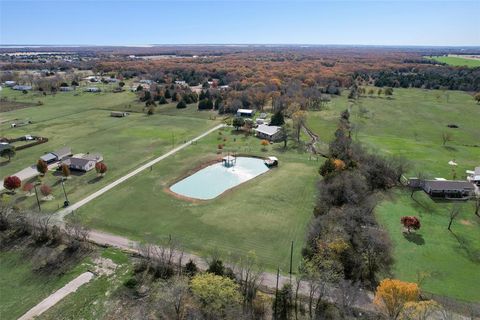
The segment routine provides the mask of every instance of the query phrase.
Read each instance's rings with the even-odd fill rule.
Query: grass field
[[[431,91],[416,89],[395,89],[392,99],[373,97],[361,98],[357,105],[351,105],[352,121],[359,130],[354,130],[354,138],[375,151],[385,155],[402,156],[410,162],[411,167],[407,176],[414,176],[420,171],[431,177],[452,178],[452,171],[447,161],[454,160],[458,162],[457,179],[465,178],[465,171],[480,165],[480,133],[477,120],[480,116],[480,110],[470,95],[462,92],[443,91]],[[454,222],[453,233],[447,231],[450,203],[437,203],[432,201],[422,193],[416,193],[419,203],[412,200],[408,192],[398,191],[386,197],[377,210],[377,215],[380,222],[389,231],[394,247],[394,276],[404,280],[417,281],[417,272],[430,274],[423,285],[425,290],[435,294],[444,295],[467,301],[480,301],[479,291],[472,283],[480,283],[480,219],[473,215],[473,203],[466,203],[458,220]],[[334,98],[328,110],[310,113],[308,121],[309,126],[320,135],[325,144],[329,142],[335,129],[340,112],[350,105],[345,96]],[[419,217],[422,224],[417,243],[410,241],[403,236],[399,218],[405,215],[414,215]],[[441,133],[450,131],[453,135],[453,141],[448,142],[446,147],[442,145]],[[458,124],[459,129],[449,129],[446,124]],[[362,117],[361,108],[369,111]]]
[[[295,262],[299,261],[301,248],[304,242],[305,228],[311,216],[314,202],[318,162],[309,160],[307,154],[291,151],[283,152],[281,146],[270,147],[269,152],[261,152],[260,142],[257,138],[231,134],[228,129],[224,131],[220,141],[218,133],[214,133],[167,159],[154,166],[153,171],[144,172],[133,178],[127,183],[120,185],[112,192],[105,194],[78,210],[76,214],[81,216],[90,226],[130,237],[137,240],[158,241],[171,235],[182,243],[186,250],[206,256],[216,251],[225,256],[234,253],[244,254],[250,251],[255,252],[260,263],[270,270],[280,266],[285,273],[288,269],[291,241],[294,241],[294,252]],[[175,197],[165,191],[171,183],[204,162],[217,158],[216,147],[227,136],[226,149],[259,156],[276,155],[280,160],[280,166],[235,188],[214,200],[197,203],[188,202]]]
[[[410,198],[410,192],[397,191],[389,196],[377,209],[377,216],[381,224],[386,227],[394,244],[394,251],[395,263],[393,273],[400,279],[417,282],[419,273],[426,273],[426,277],[422,285],[422,290],[440,295],[449,296],[457,299],[474,302],[480,301],[480,292],[474,283],[480,283],[480,219],[474,215],[473,203],[462,203],[460,216],[452,224],[452,232],[448,231],[450,203],[435,203],[421,191],[414,194],[414,200]],[[422,225],[420,230],[409,238],[404,236],[400,218],[406,215],[413,215],[419,217]]]
[[[0,254],[0,318],[3,320],[16,319],[58,289],[86,270],[83,265],[79,265],[61,276],[41,275],[33,272],[31,263],[26,260],[22,253],[15,251],[2,252]]]
[[[102,93],[98,94],[86,93],[60,93],[55,96],[45,97],[31,93],[26,95],[10,90],[3,90],[10,100],[16,99],[17,102],[41,99],[44,105],[1,113],[2,119],[8,120],[17,119],[30,119],[33,124],[18,128],[10,128],[10,120],[0,124],[1,136],[16,137],[28,134],[41,136],[50,139],[47,143],[19,151],[11,162],[2,162],[2,175],[13,174],[26,167],[35,163],[41,155],[65,146],[71,147],[74,153],[98,152],[102,154],[109,170],[104,179],[98,180],[94,171],[84,174],[74,174],[65,184],[70,201],[77,201],[108,183],[132,170],[153,157],[163,154],[175,145],[195,136],[215,125],[217,121],[208,120],[209,112],[203,113],[196,111],[193,106],[180,111],[172,104],[157,107],[158,112],[151,117],[141,113],[131,113],[127,118],[118,118],[110,117],[110,110],[120,110],[127,105],[138,105],[133,94],[129,92],[119,93]],[[42,203],[44,210],[56,210],[63,204],[64,196],[58,177],[50,173],[41,181],[53,187],[53,194],[56,199]],[[20,191],[15,203],[23,207],[35,206],[34,197],[24,197]]]
[[[454,66],[465,66],[473,68],[478,67],[480,67],[480,61],[479,59],[475,59],[465,58],[458,56],[434,56],[432,57],[427,57],[428,59],[432,59],[439,62]]]

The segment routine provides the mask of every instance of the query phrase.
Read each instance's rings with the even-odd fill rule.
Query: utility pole
[[[39,211],[40,212],[41,212],[41,208],[38,196],[37,187],[36,189],[37,185],[36,183],[34,186],[36,198]]]
[[[290,266],[289,270],[290,278],[290,283],[292,279],[292,272],[293,256],[293,246],[294,242],[292,239],[291,244],[290,261]]]
[[[64,185],[64,182],[63,177],[61,181],[63,191],[65,196],[64,208],[65,206],[66,208],[69,204],[69,201],[67,195]]]
[[[274,314],[274,320],[276,320],[278,315],[277,311],[278,299],[278,293],[279,275],[279,267],[277,267],[276,287],[275,292],[275,297]]]

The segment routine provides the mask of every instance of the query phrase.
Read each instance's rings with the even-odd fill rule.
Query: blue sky
[[[81,44],[104,45],[175,44],[347,44],[374,45],[480,45],[480,0],[470,1],[323,1],[226,1],[128,1],[124,0],[114,1],[42,1],[10,1],[0,0],[0,44]]]

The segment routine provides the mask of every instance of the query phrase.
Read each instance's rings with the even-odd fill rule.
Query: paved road
[[[213,128],[179,146],[160,156],[152,160],[115,181],[106,186],[74,204],[66,208],[59,211],[55,214],[55,217],[60,220],[63,220],[64,216],[65,216],[84,205],[98,197],[118,185],[130,178],[147,169],[159,162],[183,149],[190,145],[192,143],[225,126],[224,124],[220,124]]]
[[[84,284],[89,282],[93,277],[93,273],[89,272],[85,272],[80,275],[52,294],[46,298],[18,319],[19,320],[29,320],[34,318],[40,315],[46,311],[64,298],[71,293],[75,292],[78,288]]]

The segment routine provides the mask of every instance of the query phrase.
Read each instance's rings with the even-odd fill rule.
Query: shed
[[[65,148],[62,148],[51,153],[55,155],[58,161],[60,161],[68,157],[72,156],[72,153],[71,148],[67,147],[63,147]]]
[[[252,117],[254,114],[254,110],[246,109],[238,109],[237,112],[237,116],[246,117]]]
[[[88,88],[87,88],[83,91],[88,92],[101,92],[101,89],[97,87],[90,87]]]
[[[125,117],[129,114],[127,112],[113,111],[112,111],[110,115],[112,117]]]

